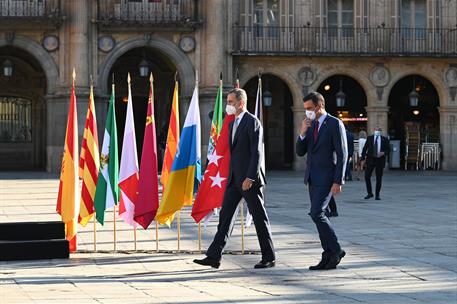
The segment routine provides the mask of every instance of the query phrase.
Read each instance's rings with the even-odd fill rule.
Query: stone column
[[[302,122],[305,116],[305,109],[302,107],[292,107],[293,114],[294,120],[294,128],[293,132],[294,136],[294,140],[296,141],[298,137]],[[295,153],[295,151],[294,151],[293,171],[304,171],[305,167],[306,159],[305,157],[298,157]],[[294,149],[295,150],[295,143],[294,144]]]
[[[227,20],[226,15],[227,6],[225,1],[205,0],[203,4],[205,22],[201,37],[202,37],[201,54],[201,63],[199,77],[200,90],[199,95],[200,101],[202,150],[202,160],[206,159],[207,148],[211,122],[207,114],[213,110],[219,82],[220,74],[222,72],[225,83],[228,77],[227,57],[226,24]]]
[[[375,126],[378,126],[382,128],[382,132],[384,136],[388,136],[388,115],[389,107],[387,106],[368,106],[366,107],[367,115],[367,131],[368,135],[372,135],[373,134],[373,130]]]
[[[89,33],[89,21],[90,1],[86,0],[70,0],[69,7],[70,12],[68,15],[68,24],[70,31],[69,49],[67,51],[71,52],[69,60],[71,68],[75,67],[77,75],[76,81],[76,85],[87,87],[89,84],[89,59],[90,61],[89,50],[90,46],[88,37]]]
[[[449,106],[445,107],[439,107],[440,117],[440,142],[442,150],[442,169],[451,171],[452,170],[457,170],[457,106]]]

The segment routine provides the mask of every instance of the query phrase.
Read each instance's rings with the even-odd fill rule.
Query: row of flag
[[[222,74],[220,80],[213,115],[209,140],[206,172],[202,175],[201,168],[201,131],[198,86],[198,76],[183,128],[180,133],[178,80],[175,82],[170,119],[160,181],[162,185],[162,198],[159,204],[159,185],[156,131],[154,115],[154,81],[151,73],[149,94],[141,163],[138,165],[130,74],[127,78],[128,86],[128,95],[126,119],[123,137],[122,156],[119,162],[115,104],[115,88],[113,83],[109,104],[101,153],[99,149],[93,90],[93,86],[90,87],[89,101],[80,154],[78,163],[78,134],[75,87],[74,83],[75,71],[73,71],[73,80],[58,195],[57,210],[66,226],[66,236],[70,243],[70,251],[75,252],[77,241],[77,222],[84,226],[95,216],[99,223],[104,224],[105,210],[119,204],[119,214],[125,222],[136,228],[138,224],[146,229],[154,219],[160,224],[170,225],[176,213],[184,207],[193,205],[192,216],[197,224],[215,209],[221,207],[229,171],[230,158],[229,141],[229,123],[234,120],[234,115],[227,115],[223,121],[222,82]],[[83,181],[79,192],[79,179]],[[236,87],[240,87],[237,79]],[[261,89],[259,76],[259,91]],[[258,106],[256,102],[256,115]]]

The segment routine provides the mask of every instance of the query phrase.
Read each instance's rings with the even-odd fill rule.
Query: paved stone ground
[[[198,253],[197,226],[191,221],[189,209],[182,212],[181,252],[177,253],[176,224],[171,228],[159,227],[160,251],[156,253],[155,228],[137,231],[137,253],[134,249],[132,228],[117,220],[117,252],[113,253],[113,214],[109,211],[105,227],[97,224],[97,252],[93,253],[93,223],[80,230],[79,237],[79,251],[68,260],[0,262],[0,303],[218,303],[222,302],[241,303],[420,303],[457,303],[457,174],[438,172],[389,172],[385,174],[382,201],[362,200],[365,193],[363,181],[349,182],[337,199],[340,216],[332,220],[343,247],[348,253],[337,270],[312,272],[307,269],[319,260],[320,250],[316,229],[307,214],[309,206],[307,190],[302,183],[302,174],[293,172],[270,172],[266,197],[277,253],[277,268],[255,271],[252,266],[260,259],[254,228],[247,228],[245,243],[247,254],[240,256],[241,241],[239,224],[235,230],[220,270],[206,269],[192,263],[192,259],[203,256]],[[0,222],[58,220],[58,216],[54,213],[58,180],[56,176],[37,172],[0,173]],[[215,218],[203,230],[202,248],[206,248],[211,241],[217,223]]]

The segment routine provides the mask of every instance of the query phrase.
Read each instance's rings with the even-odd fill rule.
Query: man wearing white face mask
[[[314,266],[310,266],[309,270],[322,270],[335,269],[346,253],[341,248],[331,224],[325,213],[331,197],[340,193],[344,180],[345,169],[348,153],[346,132],[343,122],[337,118],[330,115],[325,111],[325,101],[323,96],[316,92],[311,92],[303,99],[306,116],[302,123],[299,137],[296,144],[296,155],[301,156],[307,156],[304,182],[308,185],[311,206],[309,214],[316,225],[323,250],[321,262]]]
[[[376,126],[374,129],[374,134],[368,137],[363,148],[361,159],[362,161],[366,161],[365,178],[367,191],[367,195],[364,199],[369,199],[373,197],[372,187],[371,182],[371,175],[375,169],[376,175],[376,200],[380,200],[380,193],[382,182],[383,171],[386,163],[386,157],[390,151],[390,147],[388,138],[381,135],[382,131],[380,127]]]
[[[193,260],[196,264],[219,268],[223,250],[229,238],[234,223],[233,216],[242,197],[246,201],[250,212],[253,218],[263,259],[253,267],[256,268],[269,268],[275,266],[275,255],[269,221],[263,202],[263,188],[265,184],[265,175],[261,165],[263,154],[261,147],[263,134],[263,128],[258,118],[247,111],[247,96],[244,90],[236,88],[228,92],[226,111],[228,115],[235,115],[235,119],[230,125],[229,141],[231,158],[230,163],[230,174],[227,181],[227,185],[220,213],[217,232],[212,243],[206,253],[206,258]]]

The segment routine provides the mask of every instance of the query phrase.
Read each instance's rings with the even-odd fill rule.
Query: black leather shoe
[[[312,266],[309,267],[309,270],[321,270],[325,269],[325,267],[329,260],[330,254],[327,252],[323,252],[322,254],[322,258],[320,262],[316,265]]]
[[[380,196],[376,196],[375,200],[376,199],[377,200],[381,200]]]
[[[328,270],[332,269],[336,269],[337,265],[341,262],[341,260],[346,254],[347,253],[343,250],[341,250],[339,254],[332,254],[328,262],[325,266],[324,269]]]
[[[331,212],[326,216],[329,217],[338,217],[338,212],[336,211],[332,212]]]
[[[368,194],[367,197],[366,195],[364,199],[369,199],[373,197],[373,194]]]
[[[193,260],[194,263],[205,266],[210,266],[217,269],[220,267],[220,261],[212,259],[208,257],[207,257],[203,259],[197,259]]]
[[[262,260],[254,266],[255,269],[266,268],[270,268],[275,266],[275,260],[271,261],[268,261]]]

